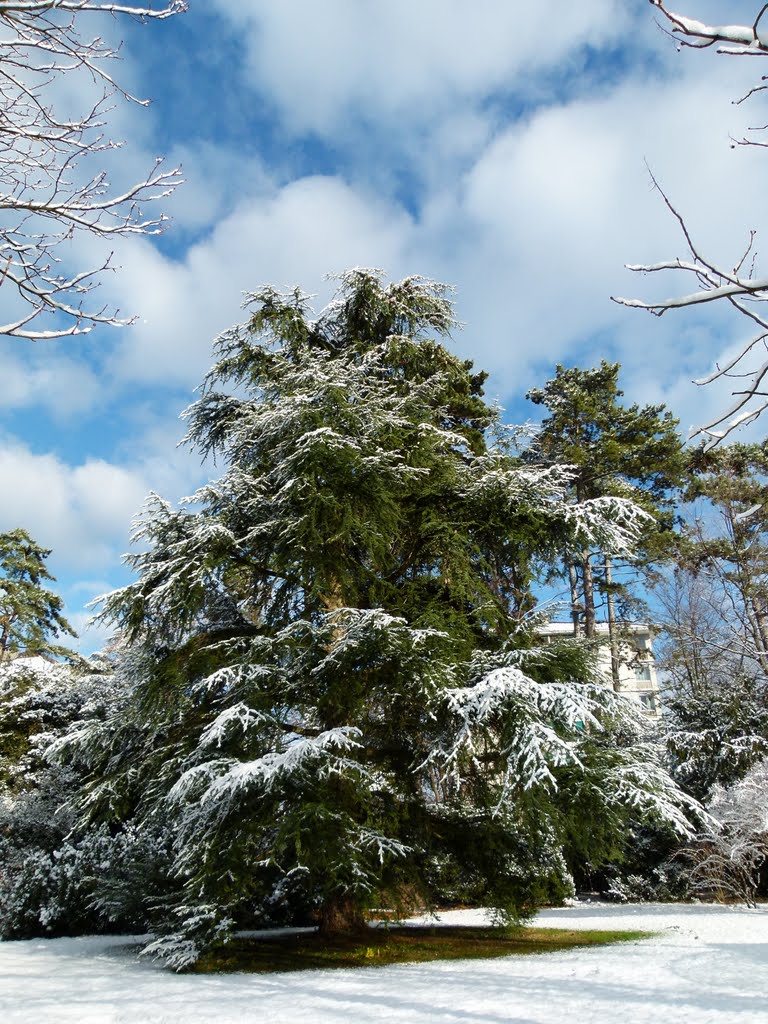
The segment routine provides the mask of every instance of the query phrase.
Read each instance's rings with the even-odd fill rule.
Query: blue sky
[[[690,223],[705,250],[733,260],[765,213],[764,157],[759,150],[731,149],[728,138],[761,117],[760,108],[732,104],[756,79],[755,63],[677,49],[659,29],[647,0],[542,0],[534,5],[496,0],[206,0],[192,0],[186,15],[142,26],[116,19],[98,27],[124,39],[120,83],[154,101],[148,109],[120,103],[110,115],[113,135],[127,139],[115,176],[140,176],[160,153],[183,166],[186,182],[165,205],[172,220],[161,238],[124,240],[114,253],[119,272],[102,281],[103,298],[138,316],[135,326],[42,345],[0,338],[0,530],[22,525],[54,552],[49,561],[74,622],[83,626],[87,600],[127,579],[119,558],[128,546],[129,524],[150,488],[175,501],[215,472],[176,444],[184,432],[178,418],[210,363],[215,334],[239,319],[243,294],[261,284],[300,285],[322,304],[332,293],[324,275],[355,265],[383,267],[392,278],[415,272],[455,284],[458,317],[465,325],[454,346],[491,374],[487,390],[502,401],[511,422],[536,415],[523,395],[552,376],[555,364],[592,366],[603,357],[621,362],[628,401],[666,402],[688,429],[726,402],[723,389],[698,390],[689,382],[744,339],[744,327],[711,308],[657,319],[611,304],[609,295],[675,294],[677,283],[631,276],[622,265],[673,257],[683,250],[673,222],[650,187],[646,161]],[[755,3],[678,0],[682,12],[708,20],[750,23]],[[94,260],[100,249],[88,242],[72,258]],[[98,632],[83,637],[85,651],[100,643]]]

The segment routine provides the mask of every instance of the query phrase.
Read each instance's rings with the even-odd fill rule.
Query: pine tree
[[[483,376],[440,344],[454,323],[446,289],[415,277],[385,287],[379,274],[357,270],[343,276],[336,300],[315,319],[304,295],[264,289],[252,297],[250,320],[222,335],[201,398],[188,410],[188,442],[226,467],[221,479],[202,488],[178,510],[154,496],[136,530],[145,550],[131,557],[139,580],[107,598],[104,615],[116,624],[133,661],[135,700],[108,728],[83,726],[64,754],[89,759],[94,777],[87,801],[90,814],[162,821],[171,834],[183,897],[166,910],[166,934],[150,947],[180,968],[239,924],[312,910],[327,933],[362,927],[370,906],[432,905],[452,877],[471,881],[476,897],[514,920],[569,888],[568,853],[598,860],[616,847],[628,817],[660,814],[685,832],[684,800],[645,749],[604,742],[613,728],[632,729],[635,714],[624,701],[590,681],[582,653],[564,659],[520,635],[518,598],[532,574],[569,536],[575,544],[630,550],[644,516],[624,498],[602,497],[575,506],[565,499],[569,474],[559,467],[520,467],[511,455],[511,440],[482,395]]]
[[[568,464],[574,467],[570,496],[576,504],[611,494],[631,499],[650,513],[633,560],[658,556],[664,532],[672,525],[673,490],[681,480],[684,462],[677,421],[663,405],[624,406],[619,401],[623,394],[618,385],[619,364],[602,361],[599,367],[588,369],[556,367],[556,375],[541,388],[530,389],[527,398],[549,411],[527,456],[534,463],[547,465]],[[619,634],[615,598],[627,591],[613,580],[616,552],[604,547],[599,551],[584,545],[580,550],[565,550],[563,560],[570,587],[574,633],[594,637],[599,593],[603,593],[606,604],[614,688],[619,689]]]
[[[17,654],[66,656],[71,653],[66,648],[51,642],[51,637],[56,638],[63,633],[75,637],[75,632],[62,614],[63,600],[46,588],[46,582],[55,581],[44,563],[52,552],[38,545],[24,529],[17,529],[0,535],[0,661]]]

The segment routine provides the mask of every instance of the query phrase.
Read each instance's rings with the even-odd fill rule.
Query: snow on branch
[[[469,496],[478,498],[495,495],[504,496],[510,508],[522,505],[530,507],[551,505],[556,506],[561,502],[574,474],[573,466],[559,465],[529,467],[511,464],[506,452],[497,448],[473,460],[468,492]]]
[[[372,853],[379,864],[383,864],[387,858],[402,858],[412,852],[412,848],[384,834],[369,828],[358,826],[356,830],[350,830],[350,848],[355,851],[368,854]]]
[[[409,626],[405,618],[392,615],[380,608],[364,609],[342,607],[324,615],[325,628],[330,640],[327,654],[310,670],[312,675],[318,676],[327,671],[341,671],[345,664],[355,663],[362,659],[384,658],[396,653],[399,658],[407,657],[407,652],[423,647],[433,641],[451,641],[447,632],[431,628],[418,629]]]
[[[653,523],[653,517],[629,499],[613,496],[602,496],[570,505],[564,504],[562,508],[563,517],[571,528],[575,543],[579,546],[595,546],[612,555],[632,555],[643,530]]]
[[[702,385],[718,380],[732,379],[738,382],[732,393],[734,401],[713,419],[695,430],[693,437],[703,435],[713,446],[736,429],[754,420],[768,407],[768,392],[765,387],[765,378],[768,373],[768,358],[760,358],[760,350],[768,354],[768,319],[760,311],[759,304],[768,299],[768,279],[755,273],[754,232],[750,233],[749,241],[742,256],[733,268],[707,258],[696,245],[684,220],[651,173],[651,180],[682,232],[688,252],[687,257],[640,265],[628,265],[629,270],[646,274],[667,272],[685,276],[690,282],[680,294],[661,301],[650,302],[635,298],[611,297],[619,304],[646,310],[659,317],[671,309],[694,307],[711,302],[728,303],[739,315],[756,324],[759,331],[743,344],[736,356],[723,365],[718,364],[712,374],[694,383]],[[718,53],[734,56],[768,55],[768,4],[762,4],[752,25],[711,25],[667,9],[663,0],[649,0],[672,28],[668,30],[681,47],[703,48],[715,45]],[[764,75],[760,83],[735,102],[741,102],[768,89]],[[751,136],[733,140],[733,145],[768,145]],[[768,126],[762,124],[751,131],[764,132]]]
[[[693,890],[706,898],[718,897],[725,893],[752,906],[756,906],[756,897],[768,855],[768,760],[763,760],[753,767],[743,779],[727,789],[715,786],[709,808],[712,816],[705,827],[682,854],[692,863],[690,879]]]
[[[96,11],[114,14],[125,14],[144,19],[154,19],[161,20],[188,10],[188,0],[172,0],[161,9],[143,5],[110,3],[103,0],[0,0],[0,16],[11,14],[43,14],[52,10],[77,12],[86,11]]]
[[[166,218],[161,214],[145,214],[145,206],[166,199],[181,181],[180,169],[165,169],[160,158],[144,177],[125,188],[112,190],[106,170],[86,171],[95,160],[108,161],[122,144],[106,135],[109,104],[116,95],[144,106],[148,103],[124,91],[107,69],[109,62],[119,58],[119,46],[80,34],[80,17],[83,12],[131,16],[141,20],[163,20],[187,10],[186,0],[173,0],[160,6],[110,3],[93,0],[39,0],[0,3],[0,202],[0,287],[16,291],[10,318],[0,325],[0,334],[32,340],[47,340],[87,333],[98,324],[123,326],[133,321],[120,317],[119,312],[95,301],[93,293],[105,271],[113,269],[111,255],[95,266],[80,271],[67,270],[69,242],[83,234],[106,238],[162,231]],[[80,113],[59,112],[60,99],[74,88],[85,95]]]
[[[607,496],[572,504],[566,497],[575,473],[575,466],[561,465],[528,467],[510,464],[503,451],[496,449],[474,461],[467,488],[468,494],[474,497],[496,496],[503,497],[511,511],[523,508],[535,509],[566,525],[571,535],[572,541],[577,547],[596,546],[607,552],[618,555],[632,553],[643,531],[652,521],[652,517],[632,501],[626,498]]]
[[[701,806],[679,789],[660,766],[653,748],[641,745],[623,747],[601,745],[607,758],[601,767],[591,762],[594,750],[585,758],[592,738],[609,729],[620,728],[628,735],[638,731],[641,714],[627,699],[596,683],[540,683],[526,676],[519,668],[509,665],[490,672],[472,686],[447,690],[443,696],[454,725],[448,744],[433,751],[429,759],[459,791],[478,772],[488,772],[489,756],[494,767],[497,813],[523,792],[555,793],[558,789],[558,769],[575,770],[589,784],[598,787],[610,804],[623,806],[639,819],[663,820],[684,837],[693,834],[691,820],[703,815]]]
[[[450,745],[434,752],[431,758],[456,785],[461,785],[464,773],[476,763],[490,737],[505,763],[499,782],[500,804],[516,789],[526,790],[543,786],[553,790],[557,788],[553,770],[565,764],[581,766],[574,739],[578,729],[586,724],[599,731],[602,727],[597,716],[600,704],[594,698],[595,690],[587,685],[578,688],[565,684],[539,684],[515,667],[503,667],[491,672],[473,686],[446,690],[443,697],[456,727]],[[502,740],[504,717],[514,721],[512,731]]]
[[[671,31],[678,39],[679,45],[697,48],[707,47],[717,43],[729,44],[718,48],[718,52],[734,55],[768,53],[768,23],[762,28],[760,24],[768,9],[768,4],[763,5],[752,25],[710,25],[667,9],[663,0],[648,0],[667,20],[672,26]]]
[[[233,706],[225,709],[217,717],[203,732],[200,738],[199,744],[201,748],[216,746],[220,747],[235,735],[245,735],[252,729],[262,726],[266,723],[276,724],[273,718],[251,708],[242,701]]]
[[[197,802],[199,807],[209,806],[217,819],[227,814],[233,802],[241,793],[257,790],[264,794],[290,775],[303,775],[311,765],[317,778],[338,774],[346,769],[359,767],[357,763],[344,757],[342,753],[359,748],[360,730],[354,727],[338,727],[311,737],[292,735],[286,737],[281,749],[269,751],[262,756],[249,761],[222,758],[194,766],[185,771],[169,792],[168,797],[171,804],[179,804],[190,801]],[[210,741],[213,736],[207,735],[206,742]]]
[[[706,816],[700,804],[675,784],[658,762],[658,749],[651,745],[617,750],[615,764],[604,780],[607,795],[614,801],[634,810],[642,818],[663,821],[674,829],[679,836],[689,838],[695,833],[694,821]]]

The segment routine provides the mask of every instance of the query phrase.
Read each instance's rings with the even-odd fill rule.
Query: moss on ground
[[[527,927],[508,929],[493,927],[429,926],[417,927],[370,928],[364,933],[330,939],[313,932],[294,934],[279,934],[255,938],[239,938],[206,954],[191,970],[197,973],[236,972],[270,973],[322,968],[381,966],[390,964],[476,958],[480,959],[535,954],[649,938],[652,933],[640,931],[575,930]]]

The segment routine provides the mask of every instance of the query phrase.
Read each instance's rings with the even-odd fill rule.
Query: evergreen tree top
[[[51,552],[37,544],[24,529],[19,528],[0,535],[0,660],[23,653],[33,655],[70,656],[71,652],[50,640],[64,634],[77,636],[63,615],[63,600],[44,586],[48,582],[55,582],[45,563]]]
[[[621,365],[602,360],[598,367],[588,369],[556,367],[556,375],[541,388],[531,389],[526,396],[535,404],[542,406],[550,413],[542,421],[532,453],[534,459],[572,464],[575,468],[575,485],[582,497],[613,493],[631,494],[636,501],[658,507],[671,505],[671,491],[681,483],[685,465],[678,421],[664,405],[622,405],[623,392],[617,384]]]

